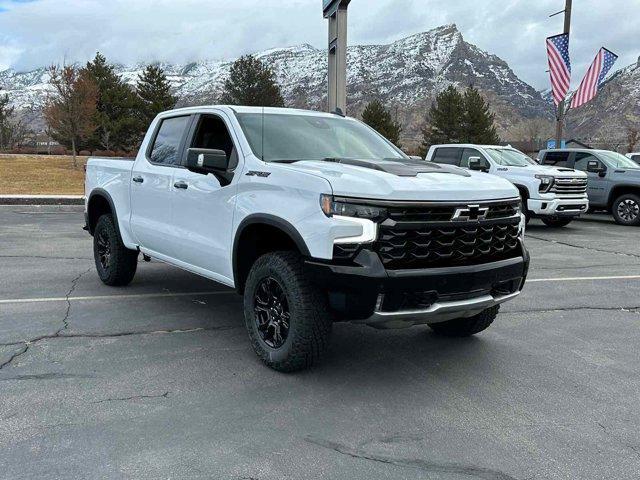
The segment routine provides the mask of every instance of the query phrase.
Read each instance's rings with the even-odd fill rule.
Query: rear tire
[[[300,255],[294,252],[273,252],[262,256],[252,266],[246,282],[244,296],[244,309],[245,323],[254,350],[263,363],[272,369],[283,372],[292,372],[306,369],[317,363],[326,351],[330,341],[332,323],[326,296],[311,282],[305,273]]]
[[[501,307],[498,305],[488,309],[473,317],[456,319],[439,323],[429,324],[429,327],[436,333],[443,336],[454,337],[466,337],[474,335],[487,329],[494,321]]]
[[[550,227],[555,228],[559,228],[564,227],[570,224],[573,220],[573,218],[569,218],[547,217],[542,217],[541,219],[544,224]]]
[[[623,194],[615,200],[612,206],[612,214],[617,224],[629,226],[636,226],[640,225],[640,197],[634,194]]]
[[[124,245],[120,236],[116,229],[113,217],[109,214],[105,214],[100,217],[95,228],[94,235],[94,256],[97,272],[102,282],[110,286],[126,286],[132,281],[135,275],[137,267],[138,251],[127,249]]]

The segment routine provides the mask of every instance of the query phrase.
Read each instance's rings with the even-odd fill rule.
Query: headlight
[[[553,176],[545,175],[535,175],[535,177],[541,181],[539,189],[540,194],[541,193],[546,193],[551,189],[553,185],[555,180]]]
[[[367,205],[353,203],[343,200],[336,200],[332,195],[320,195],[320,203],[322,210],[327,217],[337,216],[350,217],[373,220],[379,220],[385,217],[387,211],[383,208]]]

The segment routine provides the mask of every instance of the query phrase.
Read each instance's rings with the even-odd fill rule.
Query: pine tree
[[[11,106],[8,94],[4,95],[0,95],[0,149],[5,149],[9,147],[9,142],[11,135],[12,126],[11,123],[15,108]]]
[[[177,98],[171,94],[171,85],[162,69],[156,65],[149,65],[145,69],[139,76],[136,86],[136,92],[139,98],[140,104],[139,113],[141,124],[141,131],[144,132],[156,115],[164,111],[174,108]]]
[[[422,150],[425,155],[430,145],[446,143],[458,143],[462,141],[464,136],[463,121],[465,113],[465,105],[464,98],[453,85],[449,87],[436,96],[436,100],[430,109],[429,116],[429,123],[423,131],[423,138]]]
[[[462,141],[466,143],[493,145],[499,143],[500,139],[497,133],[495,125],[495,116],[490,110],[489,105],[475,87],[469,85],[464,94],[464,119],[463,121],[464,133]]]
[[[280,88],[276,81],[274,72],[260,60],[250,55],[239,58],[232,66],[229,77],[225,82],[221,102],[229,105],[262,106],[281,107],[285,105]]]
[[[113,66],[109,64],[103,55],[97,53],[93,61],[87,64],[86,69],[91,76],[98,89],[97,113],[96,118],[97,128],[88,145],[93,148],[102,148],[106,150],[122,150],[129,151],[137,146],[139,139],[139,118],[137,114],[139,107],[139,101],[132,88],[120,79],[116,73]]]
[[[362,117],[363,122],[375,129],[375,130],[397,146],[400,147],[400,143],[399,139],[402,128],[399,122],[394,121],[391,114],[379,100],[374,100],[368,103],[363,112]]]

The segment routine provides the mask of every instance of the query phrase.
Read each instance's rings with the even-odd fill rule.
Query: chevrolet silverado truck
[[[434,145],[429,149],[426,160],[437,163],[454,165],[499,176],[512,182],[519,190],[527,220],[531,218],[539,218],[549,227],[563,227],[589,209],[589,201],[586,193],[587,178],[585,173],[564,167],[552,168],[538,165],[529,157],[512,147],[464,144],[454,145]]]
[[[456,168],[413,160],[364,123],[338,115],[287,109],[214,106],[173,110],[160,114],[151,125],[135,160],[89,158],[86,174],[86,228],[93,237],[95,264],[100,279],[108,286],[125,286],[134,278],[140,253],[236,289],[243,297],[245,325],[255,352],[267,366],[280,371],[301,370],[316,363],[328,346],[334,321],[349,321],[388,329],[427,323],[438,335],[467,336],[481,332],[493,322],[501,304],[522,292],[530,260],[524,244],[524,223],[517,189],[504,179]]]
[[[565,168],[572,168],[584,172],[588,177],[587,192],[592,211],[603,210],[611,213],[618,224],[630,226],[640,226],[640,166],[633,160],[619,153],[607,150],[581,149],[569,149],[543,150],[539,153],[538,158],[543,165]]]

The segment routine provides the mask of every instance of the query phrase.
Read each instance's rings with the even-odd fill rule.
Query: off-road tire
[[[439,323],[429,324],[429,327],[437,334],[450,337],[466,337],[474,335],[483,331],[491,325],[499,312],[500,306],[498,305],[488,309],[473,317],[456,319]]]
[[[551,217],[542,217],[541,219],[544,224],[550,227],[555,228],[559,228],[564,227],[570,224],[573,220],[573,218]]]
[[[640,210],[635,210],[637,213],[634,218],[626,218],[622,216],[619,210],[620,205],[625,202],[631,202],[631,204],[640,209],[640,196],[633,194],[623,194],[617,198],[613,203],[611,210],[616,223],[627,226],[636,226],[640,225]]]
[[[112,286],[127,286],[133,279],[136,272],[138,260],[138,252],[125,247],[115,225],[113,217],[109,214],[105,214],[99,218],[95,228],[93,240],[94,246],[94,256],[96,268],[101,281],[107,285]],[[105,266],[101,260],[100,249],[100,242],[108,242],[110,254]]]
[[[305,273],[301,257],[298,253],[285,251],[269,253],[262,256],[253,264],[247,279],[244,292],[244,309],[245,323],[254,350],[263,363],[272,369],[283,372],[293,372],[309,368],[320,360],[327,349],[330,341],[332,323],[326,295],[313,285]],[[259,332],[255,309],[256,301],[256,292],[260,284],[269,278],[275,279],[284,293],[290,316],[288,333],[283,345],[278,348],[273,348],[266,343]]]

